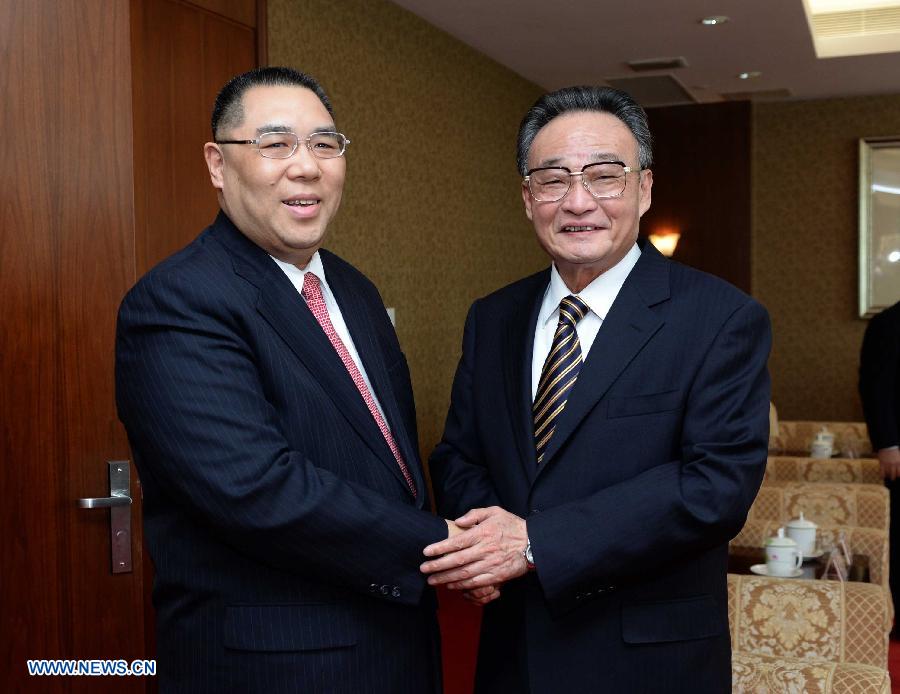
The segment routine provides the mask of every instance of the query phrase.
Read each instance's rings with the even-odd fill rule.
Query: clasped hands
[[[419,569],[428,576],[429,585],[444,585],[451,589],[462,590],[467,599],[478,604],[485,604],[499,597],[501,584],[527,573],[527,566],[522,552],[528,540],[525,520],[499,507],[475,508],[454,521],[447,521],[449,532],[448,539],[430,545],[423,550],[426,557],[437,557],[423,563]]]

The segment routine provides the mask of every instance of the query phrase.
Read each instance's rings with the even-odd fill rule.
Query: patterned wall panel
[[[862,420],[856,386],[859,351],[866,322],[857,317],[858,273],[858,138],[868,136],[900,136],[900,95],[755,105],[753,121],[753,229],[752,280],[753,294],[769,308],[773,325],[774,341],[770,367],[773,379],[773,398],[783,419]]]
[[[423,451],[430,452],[443,430],[453,373],[459,356],[465,312],[474,299],[548,264],[523,210],[515,161],[515,134],[526,109],[544,91],[408,12],[384,0],[268,0],[269,63],[286,64],[311,73],[323,83],[334,104],[338,124],[352,140],[348,153],[348,178],[341,208],[325,245],[359,267],[380,286],[386,305],[396,307],[398,334],[411,366]]]

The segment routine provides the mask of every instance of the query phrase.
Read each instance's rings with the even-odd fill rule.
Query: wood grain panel
[[[257,9],[255,0],[189,0],[189,3],[251,28],[256,27],[258,18]]]
[[[56,444],[60,426],[60,404],[54,396],[59,390],[59,374],[56,368],[56,343],[57,288],[45,279],[45,269],[56,263],[51,210],[54,195],[45,178],[49,156],[36,160],[26,138],[9,137],[0,139],[0,154],[4,203],[0,208],[0,311],[0,372],[4,384],[0,392],[0,415],[2,422],[0,482],[5,498],[0,510],[4,539],[0,546],[0,562],[4,568],[0,589],[5,624],[0,663],[2,681],[24,683],[23,662],[37,654],[62,655],[64,638],[57,615],[61,612],[62,596],[57,590],[33,591],[28,588],[45,583],[44,574],[55,576],[62,570],[56,547],[60,524],[59,512],[46,513],[33,507],[26,490],[31,485],[44,490],[50,498],[59,498],[62,482],[51,463],[59,455]],[[5,96],[0,102],[3,126],[13,132],[38,127],[40,138],[53,137],[43,104],[45,90],[31,91],[25,85],[39,85],[43,75],[33,47],[36,38],[53,27],[52,19],[41,13],[33,13],[15,0],[1,0],[0,9],[0,89]],[[63,691],[59,682],[48,681],[47,693]]]
[[[681,236],[674,259],[723,278],[747,292],[751,289],[751,109],[749,101],[648,109],[649,124],[654,136],[654,182],[651,207],[642,220],[641,230],[644,235],[667,229],[680,231]]]
[[[133,210],[129,9],[127,0],[109,0],[99,4],[98,11],[86,13],[81,2],[62,3],[66,15],[62,27],[78,24],[78,41],[67,37],[59,42],[59,65],[78,70],[77,79],[62,79],[57,97],[70,108],[56,110],[56,133],[78,132],[81,136],[59,138],[60,161],[53,172],[61,177],[54,187],[60,191],[54,207],[62,223],[58,230],[59,329],[59,361],[65,422],[64,439],[67,463],[66,516],[70,588],[71,596],[97,595],[97,600],[75,599],[71,605],[71,651],[84,657],[139,658],[145,655],[141,625],[143,587],[141,570],[126,574],[110,574],[109,512],[79,510],[73,502],[80,496],[108,496],[108,459],[129,459],[128,443],[116,416],[113,374],[116,311],[121,298],[134,279]],[[132,487],[133,555],[141,549],[140,499]],[[134,566],[139,569],[141,556],[133,556]]]
[[[134,91],[136,255],[138,277],[158,262],[191,241],[215,216],[219,206],[203,159],[202,146],[210,138],[210,113],[217,92],[229,78],[256,65],[255,31],[175,0],[132,1],[133,81]]]
[[[127,443],[115,416],[112,365],[116,307],[133,278],[129,13],[127,0],[81,3],[76,1],[19,3],[14,0],[0,0],[0,83],[4,129],[20,136],[3,138],[3,188],[7,197],[0,211],[0,291],[3,295],[0,352],[4,385],[2,393],[2,529],[2,601],[6,623],[2,665],[8,672],[0,673],[6,691],[33,690],[34,680],[27,681],[25,658],[143,658],[142,572],[114,576],[110,573],[108,512],[78,510],[75,501],[79,496],[106,496],[108,488],[105,460],[127,456]],[[42,678],[40,691],[138,692],[145,685],[138,679]]]

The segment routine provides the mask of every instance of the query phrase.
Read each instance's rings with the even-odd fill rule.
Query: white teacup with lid
[[[795,540],[785,536],[785,531],[783,527],[778,529],[777,535],[767,539],[765,545],[766,569],[769,576],[786,577],[794,576],[796,571],[802,566],[803,556]]]
[[[799,518],[790,520],[786,525],[786,533],[787,537],[795,541],[800,552],[806,557],[810,557],[816,553],[816,542],[817,524],[804,518],[803,512],[801,510]]]
[[[816,459],[826,459],[831,457],[833,452],[835,436],[825,427],[823,427],[816,435],[811,444],[810,457]]]

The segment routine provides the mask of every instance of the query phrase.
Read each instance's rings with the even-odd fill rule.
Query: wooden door
[[[140,493],[132,482],[133,572],[111,573],[109,511],[78,509],[77,498],[109,496],[107,460],[129,458],[127,441],[115,415],[112,365],[116,308],[134,277],[129,11],[127,0],[42,0],[38,1],[0,0],[0,106],[2,110],[0,236],[0,363],[2,367],[2,485],[0,563],[3,622],[1,679],[4,691],[124,693],[145,691],[146,677],[28,676],[26,659],[135,659],[145,657],[143,618],[144,591],[140,534]]]
[[[150,597],[152,567],[142,545],[140,488],[132,466],[132,571],[114,574],[111,569],[109,511],[78,508],[78,498],[109,496],[107,461],[130,459],[126,436],[116,417],[113,378],[115,315],[123,294],[149,266],[196,235],[217,209],[201,159],[213,95],[229,75],[256,65],[257,16],[264,16],[264,6],[252,0],[202,0],[195,5],[171,0],[28,0],[0,0],[0,124],[0,184],[0,457],[0,530],[0,595],[3,625],[0,641],[0,681],[4,692],[91,692],[97,694],[155,691],[154,677],[28,676],[27,659],[145,659],[155,654]]]
[[[133,70],[134,89],[136,246],[137,275],[141,276],[155,264],[188,243],[214,219],[219,205],[203,158],[203,144],[212,138],[210,122],[211,110],[218,91],[228,79],[255,66],[257,58],[256,32],[257,14],[263,11],[256,0],[203,0],[192,5],[176,0],[132,0]]]

